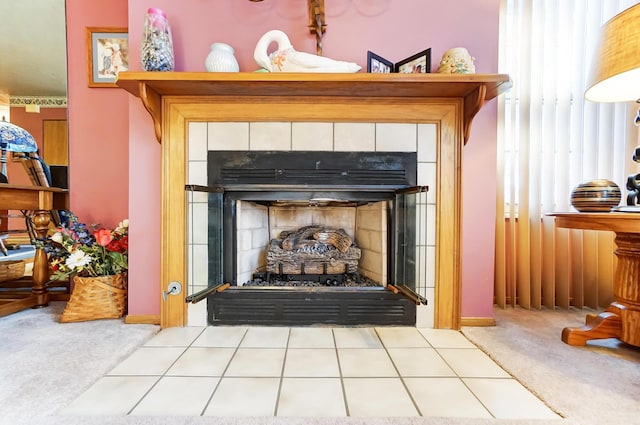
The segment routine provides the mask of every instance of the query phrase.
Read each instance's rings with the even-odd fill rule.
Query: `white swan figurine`
[[[271,72],[307,72],[330,73],[354,73],[359,71],[361,67],[354,63],[339,61],[324,57],[302,52],[295,51],[288,37],[283,31],[277,30],[271,30],[264,34],[257,43],[254,53],[254,58],[258,65]],[[269,55],[267,52],[269,47],[273,42],[277,43],[278,49]]]

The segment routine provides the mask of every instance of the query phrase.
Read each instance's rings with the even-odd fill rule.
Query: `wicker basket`
[[[0,261],[0,282],[11,281],[23,277],[25,273],[25,262],[21,260],[9,260],[5,261]]]
[[[64,323],[95,320],[102,319],[111,319],[123,317],[126,312],[127,300],[127,284],[126,273],[114,275],[93,277],[80,277],[76,276],[73,278],[74,288],[69,300],[61,316],[60,321]]]

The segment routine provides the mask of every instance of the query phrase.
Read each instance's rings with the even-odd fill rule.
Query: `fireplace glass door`
[[[311,167],[289,157],[277,165],[267,164],[265,169],[247,168],[240,173],[233,163],[261,163],[265,158],[253,159],[222,158],[226,168],[209,170],[210,186],[186,186],[186,195],[189,211],[206,208],[206,223],[198,223],[188,214],[190,238],[189,282],[190,302],[206,299],[209,324],[305,325],[312,324],[415,324],[415,305],[427,302],[424,292],[426,269],[424,259],[426,244],[426,188],[409,186],[415,179],[415,170],[397,164],[403,161],[416,163],[414,158],[381,158],[359,160],[366,167],[355,170],[336,164],[333,157],[313,158]],[[207,258],[206,270],[196,266],[196,241],[202,242]],[[389,170],[393,184],[386,184],[384,175]],[[332,168],[327,170],[317,165],[329,161]],[[304,178],[304,182],[286,180],[291,176]],[[369,169],[372,162],[376,168],[393,168],[388,170]],[[268,156],[267,163],[275,156]]]

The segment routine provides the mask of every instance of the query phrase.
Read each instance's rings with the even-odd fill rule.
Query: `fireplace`
[[[203,300],[206,294],[208,324],[306,325],[311,324],[414,325],[416,304],[427,304],[425,283],[429,274],[424,262],[416,261],[418,256],[426,257],[426,247],[418,245],[418,234],[424,234],[427,221],[426,186],[417,187],[417,152],[254,151],[209,151],[207,155],[207,186],[188,185],[187,191],[206,191],[208,199],[207,228],[190,227],[194,233],[208,233],[207,288],[189,298],[194,301]],[[223,293],[219,287],[228,282]]]
[[[418,184],[428,185],[427,203],[428,215],[434,222],[421,237],[425,239],[428,254],[423,261],[433,273],[425,285],[430,305],[417,307],[417,326],[459,329],[461,322],[461,218],[462,150],[469,137],[472,121],[484,104],[509,89],[511,82],[508,75],[494,74],[455,75],[441,74],[336,74],[144,72],[124,72],[119,74],[117,85],[138,97],[152,118],[156,139],[161,143],[162,185],[160,264],[158,284],[159,296],[177,283],[187,284],[190,290],[206,289],[206,281],[197,276],[206,275],[206,234],[193,234],[186,227],[207,219],[207,195],[198,192],[188,201],[185,195],[185,184],[206,185],[206,150],[254,150],[405,151],[418,152]],[[205,324],[206,313],[201,304],[185,305],[183,292],[161,298],[160,320],[162,327]]]

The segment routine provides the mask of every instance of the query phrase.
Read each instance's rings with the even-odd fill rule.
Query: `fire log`
[[[318,231],[322,230],[322,228],[318,226],[304,226],[293,232],[287,232],[283,240],[281,245],[284,250],[290,251],[294,249],[298,249],[307,241]],[[285,233],[286,232],[281,232],[281,238]]]
[[[352,238],[349,237],[343,229],[324,229],[314,233],[313,238],[321,242],[332,245],[342,252],[345,253],[353,243]]]

